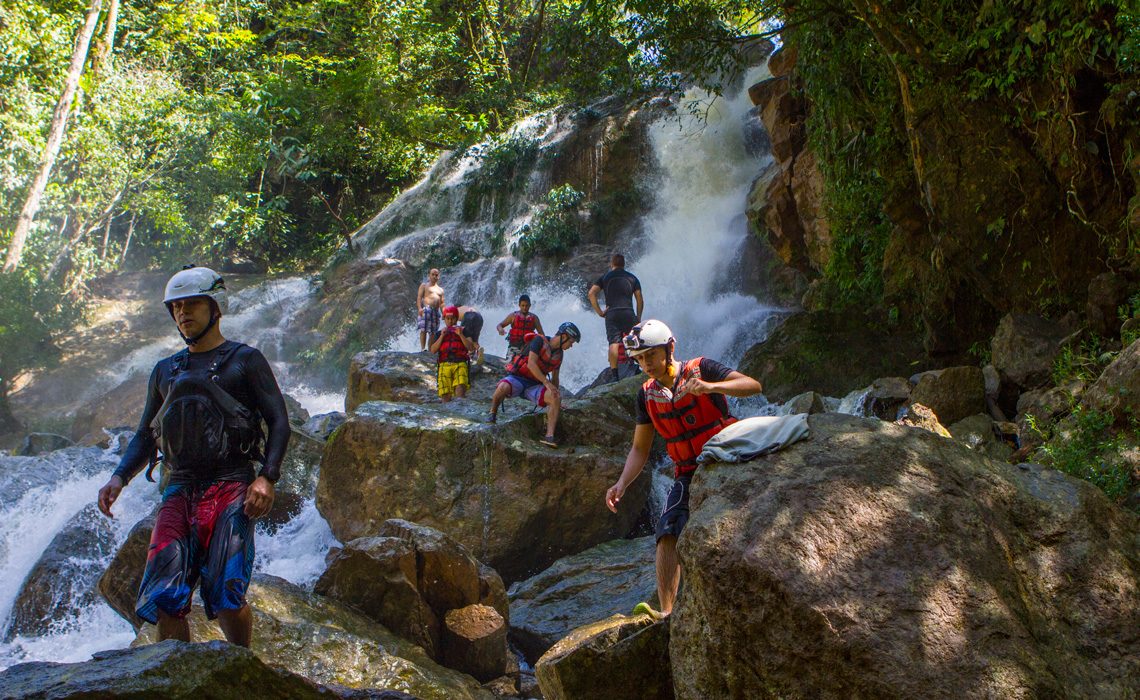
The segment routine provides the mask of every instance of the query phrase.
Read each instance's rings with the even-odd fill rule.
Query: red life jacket
[[[536,328],[536,316],[531,313],[524,313],[516,311],[508,333],[508,344],[512,346],[517,346],[523,344],[526,340],[525,336],[529,333],[533,333]]]
[[[458,333],[454,330],[450,331],[446,330],[442,334],[438,354],[438,360],[440,363],[447,362],[467,362],[469,359],[469,353]]]
[[[657,432],[665,439],[667,451],[675,464],[674,478],[694,472],[697,466],[696,459],[707,440],[737,420],[717,406],[710,395],[695,395],[687,393],[675,395],[650,378],[643,386],[649,416]],[[684,363],[674,386],[678,386],[690,378],[700,378],[700,362],[702,358],[697,357]]]
[[[563,359],[563,353],[561,349],[556,350],[552,348],[548,338],[544,336],[534,336],[543,338],[542,349],[537,353],[540,371],[544,374],[549,374],[560,367]],[[520,352],[511,359],[507,366],[508,373],[534,380],[528,368],[528,363],[530,351],[528,345]]]

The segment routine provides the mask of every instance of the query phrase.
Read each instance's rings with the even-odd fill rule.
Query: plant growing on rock
[[[1051,426],[1042,426],[1031,413],[1027,418],[1031,431],[1045,440],[1034,454],[1034,458],[1046,465],[1073,476],[1091,482],[1112,499],[1119,500],[1129,493],[1133,478],[1132,469],[1122,454],[1129,445],[1124,433],[1140,436],[1140,420],[1131,416],[1124,431],[1113,430],[1114,417],[1110,414],[1101,412],[1076,404],[1068,417]]]
[[[536,255],[545,256],[566,255],[580,241],[580,223],[578,215],[578,206],[586,196],[567,183],[549,191],[546,198],[546,206],[531,224],[524,225],[521,230],[518,242],[512,247],[512,253],[525,262]]]

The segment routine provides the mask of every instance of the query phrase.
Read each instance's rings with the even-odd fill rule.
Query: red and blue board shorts
[[[254,536],[253,523],[243,510],[247,484],[239,481],[219,481],[205,484],[174,484],[166,488],[151,538],[146,565],[136,604],[137,615],[152,623],[156,623],[158,610],[177,619],[190,612],[192,592],[196,584],[201,583],[199,594],[208,617],[213,620],[220,611],[241,609],[245,604],[245,594],[251,577],[254,554]]]

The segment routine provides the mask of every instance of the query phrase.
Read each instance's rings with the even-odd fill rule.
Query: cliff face
[[[922,323],[927,351],[934,355],[959,355],[974,342],[991,334],[999,318],[1007,312],[1042,311],[1055,315],[1085,306],[1093,278],[1110,270],[1135,283],[1140,273],[1135,253],[1140,234],[1137,198],[1140,158],[1130,155],[1135,134],[1119,128],[1113,133],[1105,123],[1120,122],[1102,75],[1077,76],[1080,89],[1072,90],[1044,75],[1026,97],[1036,104],[1060,106],[1060,114],[1039,115],[1033,122],[1013,118],[1001,103],[965,97],[930,87],[913,90],[907,144],[896,156],[890,173],[880,173],[888,186],[880,208],[890,227],[881,261],[882,304]],[[812,108],[798,71],[795,47],[785,47],[769,61],[773,77],[750,88],[771,139],[776,165],[759,176],[750,198],[748,215],[755,231],[769,242],[783,263],[815,279],[828,276],[828,265],[841,242],[828,217],[829,193],[848,184],[825,179],[807,127]],[[814,306],[810,293],[804,306]]]

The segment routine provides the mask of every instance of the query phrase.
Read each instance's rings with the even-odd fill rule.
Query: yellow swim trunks
[[[456,386],[470,387],[469,380],[468,367],[466,362],[444,362],[439,364],[438,371],[438,392],[441,397],[454,394]]]

